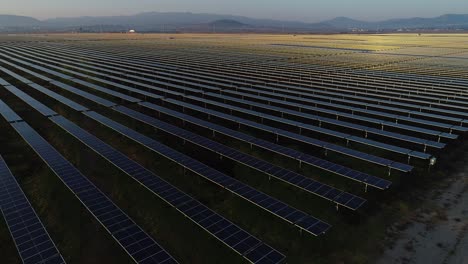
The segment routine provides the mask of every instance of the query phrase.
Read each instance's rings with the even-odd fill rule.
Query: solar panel
[[[447,121],[445,122],[450,122],[458,125],[463,126],[468,124],[468,120],[461,118],[456,118],[448,116],[444,116],[436,114],[429,113],[418,111],[410,111],[407,113],[407,117],[410,118],[414,118],[414,116],[421,116],[427,118],[437,119]]]
[[[12,77],[26,84],[32,83],[31,82],[31,81],[11,71],[1,66],[0,67],[0,71],[2,71]]]
[[[77,111],[85,111],[89,110],[89,109],[63,96],[41,86],[33,83],[34,84],[29,84],[29,86],[37,90],[54,99],[65,104],[71,108]]]
[[[8,122],[15,122],[20,121],[23,119],[20,117],[12,110],[1,100],[0,101],[0,112],[6,120]]]
[[[443,133],[433,134],[435,136],[446,138],[452,140],[454,140],[458,138],[458,136],[454,134],[452,134],[441,132]],[[409,130],[414,130],[412,131],[423,133],[423,132],[430,133],[426,131],[430,131],[430,130],[422,128],[415,129],[406,125],[404,125],[400,124],[400,126],[405,128]],[[429,124],[429,123],[430,122],[426,123]]]
[[[111,95],[118,98],[132,103],[141,102],[141,100],[134,97],[132,97],[122,93],[114,91],[110,89],[102,87],[92,83],[77,79],[74,79],[73,82],[77,83],[95,90]]]
[[[41,79],[43,81],[47,82],[51,81],[51,79],[47,77],[36,73],[30,70],[23,68],[23,71],[29,74],[30,75],[35,76],[37,78]],[[0,62],[11,66],[15,66],[15,64],[9,62],[4,60],[0,59]]]
[[[136,263],[178,263],[163,249],[129,217],[92,183],[72,165],[54,148],[25,122],[21,122],[13,123],[11,125],[17,132],[31,147],[37,154],[74,194],[89,211],[117,241],[126,251]],[[3,116],[4,113],[0,112]]]
[[[94,95],[90,93],[84,91],[71,86],[58,81],[51,81],[50,83],[60,88],[75,94],[83,97],[96,103],[106,107],[111,107],[116,105],[116,104],[110,101]]]
[[[94,81],[102,83],[114,87],[134,93],[142,95],[146,97],[156,99],[160,99],[161,97],[160,95],[156,95],[156,94],[145,91],[139,89],[133,88],[129,86],[124,85],[114,82],[110,81],[100,78],[88,75],[86,75],[86,77]]]
[[[11,85],[11,84],[4,80],[5,79],[0,78],[0,86],[4,86]]]
[[[65,263],[65,262],[30,203],[15,178],[12,174],[2,157],[0,155],[0,210],[8,226],[8,228],[16,246],[23,263]]]
[[[11,86],[6,86],[5,89],[9,91],[19,98],[27,103],[32,107],[38,111],[43,115],[46,116],[50,116],[57,115],[57,113],[49,108],[45,106],[41,103],[27,94],[20,90],[14,86],[10,85]]]
[[[175,162],[191,171],[249,201],[263,209],[285,220],[314,235],[320,235],[326,232],[331,227],[318,219],[306,214],[263,193],[208,166],[198,161],[172,149],[148,137],[126,127],[95,112],[91,111],[82,113],[89,117],[123,135],[141,144],[151,150]],[[288,218],[291,214],[282,215],[277,212],[283,209],[302,215],[299,219]],[[254,196],[268,198],[268,203],[266,204],[257,199],[253,199]],[[310,220],[303,223],[298,220],[308,219]],[[317,231],[317,225],[322,227]],[[270,207],[275,205],[278,207]]]
[[[118,168],[133,178],[149,190],[185,215],[209,233],[246,258],[251,262],[256,263],[255,259],[251,259],[250,255],[258,255],[265,254],[261,257],[274,258],[271,263],[280,263],[284,261],[285,256],[259,240],[199,202],[162,179],[142,166],[97,138],[61,116],[56,116],[49,118],[55,123],[106,159]],[[243,235],[241,240],[232,240],[231,237],[236,234]],[[202,213],[207,217],[198,217]],[[187,213],[190,211],[195,213]]]
[[[28,70],[29,69],[24,69],[24,70],[32,75],[37,77],[45,81],[50,81],[51,79],[47,77],[43,76],[36,76],[36,73],[33,72]],[[61,73],[56,72],[56,75],[61,78],[68,79],[72,79],[75,77],[72,77],[65,75]],[[5,56],[3,57],[7,57],[11,60],[17,62],[21,62],[21,60],[11,57]],[[11,66],[15,66],[16,65],[3,60],[0,60],[3,62]],[[24,64],[31,67],[36,66],[30,63],[22,63]],[[45,72],[50,74],[49,69],[43,68]]]
[[[404,116],[399,116],[398,119],[403,121],[421,123],[419,124],[427,125],[425,124],[435,127],[439,127],[444,128],[450,131],[454,131],[461,132],[463,133],[468,132],[468,128],[466,127],[451,125],[433,121],[427,120],[422,120],[414,118],[412,118]]]
[[[366,145],[372,146],[374,147],[378,147],[384,150],[393,151],[391,152],[399,153],[410,156],[411,157],[415,157],[420,159],[427,160],[429,159],[433,156],[429,154],[403,148],[388,144],[375,141],[364,138],[352,136],[351,135],[348,139],[348,140]]]

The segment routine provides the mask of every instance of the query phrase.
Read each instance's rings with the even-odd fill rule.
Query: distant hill
[[[135,29],[140,32],[173,32],[196,31],[205,32],[211,28],[216,28],[216,32],[235,32],[234,28],[240,31],[265,32],[278,32],[282,31],[293,32],[345,32],[357,29],[371,31],[394,31],[402,29],[446,29],[450,30],[461,29],[468,30],[468,14],[448,14],[433,18],[418,18],[394,19],[376,22],[361,21],[345,17],[340,17],[318,23],[309,23],[294,21],[285,21],[269,19],[259,19],[240,16],[213,14],[198,14],[187,12],[147,12],[134,15],[122,16],[55,18],[41,21],[30,17],[7,15],[0,15],[0,31],[26,31],[37,30],[48,31],[83,31],[88,32],[111,31],[126,31],[130,29]]]
[[[220,19],[222,20],[217,20],[209,23],[209,25],[214,26],[218,28],[240,28],[250,26],[248,25],[235,20],[225,19]]]
[[[0,28],[15,27],[31,27],[40,26],[42,22],[34,18],[24,16],[6,15],[0,15]]]
[[[327,21],[322,22],[337,28],[345,29],[356,28],[360,28],[370,30],[377,30],[379,29],[384,30],[413,29],[468,29],[468,14],[448,14],[433,18],[419,18],[393,19],[382,21],[374,22],[360,21],[344,17],[340,17]]]
[[[350,18],[344,17],[338,17],[327,21],[321,22],[335,28],[341,28],[339,29],[350,28],[366,28],[370,23],[368,22],[356,20]]]

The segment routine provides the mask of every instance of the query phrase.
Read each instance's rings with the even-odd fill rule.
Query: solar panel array
[[[287,205],[229,177],[203,164],[165,146],[145,136],[99,114],[92,111],[86,111],[84,114],[108,126],[122,134],[176,162],[198,174],[235,193],[241,197],[251,202],[308,232],[315,235],[321,235],[331,226],[321,221]],[[306,178],[303,178],[296,182],[301,183],[300,187],[323,196],[340,204],[352,209],[357,209],[366,201],[361,198],[348,193],[341,192],[331,187]],[[278,168],[276,172],[275,176],[283,180],[287,176],[291,177],[292,172]],[[84,109],[86,108],[70,100],[65,100],[63,103],[74,109]],[[45,92],[42,88],[40,91],[49,96],[55,99],[60,98],[59,95],[49,90]],[[38,86],[34,84],[30,86],[34,88]],[[295,176],[302,177],[297,174]]]
[[[179,190],[126,156],[60,115],[47,116],[53,122],[78,139],[121,170],[136,180],[148,189],[174,207],[197,224],[251,262],[254,263],[281,263],[285,257],[280,253],[272,248],[205,206],[196,200]],[[45,116],[42,110],[53,111],[37,101],[17,88],[8,84],[9,91],[15,95]],[[69,89],[81,95],[89,95],[88,99],[93,99],[97,103],[107,106],[111,105],[107,100],[97,97],[82,91],[78,92],[73,89]],[[55,98],[54,92],[50,91],[47,94]],[[61,87],[67,89],[72,88],[65,85]]]
[[[83,113],[89,117],[144,146],[157,153],[173,161],[191,171],[245,199],[265,210],[282,219],[297,226],[302,229],[314,235],[318,235],[322,234],[329,229],[330,225],[322,221],[290,206],[233,178],[214,169],[198,161],[172,149],[152,139],[99,114],[92,111]],[[346,195],[343,199],[349,198]]]
[[[147,102],[144,102],[139,104],[139,105],[158,112],[166,114],[172,117],[181,119],[185,122],[189,122],[192,124],[207,128],[215,132],[220,133],[261,148],[286,156],[308,164],[337,174],[380,189],[386,189],[390,187],[391,182],[387,180],[364,173],[347,168],[338,164],[335,164],[319,158],[309,155],[293,149],[289,148],[254,137],[241,132],[208,122],[198,118]]]
[[[103,193],[68,161],[30,126],[22,120],[10,124],[15,130],[29,145],[37,154],[91,213],[123,248],[131,257],[136,263],[178,263],[169,254],[146,233],[128,216]]]
[[[410,177],[414,169],[432,165],[443,151],[461,141],[468,130],[468,96],[464,79],[456,77],[459,69],[451,71],[454,75],[423,75],[416,61],[424,59],[429,67],[439,67],[430,60],[454,59],[442,53],[414,54],[408,46],[393,53],[391,49],[372,50],[362,46],[357,47],[310,45],[306,43],[272,43],[268,40],[262,40],[266,45],[236,45],[219,40],[206,45],[182,42],[172,45],[158,38],[158,45],[142,44],[126,46],[112,41],[85,41],[81,43],[26,42],[0,43],[0,87],[25,103],[164,201],[191,221],[251,263],[285,263],[285,255],[247,231],[250,227],[243,228],[144,167],[112,146],[56,112],[81,113],[82,122],[89,122],[99,129],[106,128],[113,136],[122,135],[134,143],[191,172],[189,176],[198,176],[212,183],[220,190],[225,190],[286,223],[315,236],[322,236],[331,229],[330,224],[238,179],[233,170],[225,172],[208,165],[206,158],[186,151],[185,142],[191,142],[189,148],[204,150],[223,159],[218,162],[225,164],[226,160],[258,172],[242,176],[258,180],[259,174],[282,183],[279,187],[311,194],[317,202],[330,201],[337,206],[360,211],[366,203],[368,187],[378,192],[394,187],[389,176]],[[5,103],[0,100],[0,113],[47,164],[124,249],[136,263],[177,263],[168,253]],[[162,141],[149,134],[140,132],[115,119],[114,115],[128,121],[137,121],[174,140]],[[3,173],[9,180],[9,187],[22,194],[9,197],[25,204],[27,200],[12,175]],[[278,165],[271,155],[294,161],[297,167],[288,164]],[[48,236],[54,259],[64,261]],[[351,183],[363,184],[365,192],[353,193],[357,190]],[[40,222],[28,202],[28,216]],[[399,70],[396,65],[402,65],[402,69],[416,68],[414,73]],[[302,170],[304,165],[314,168],[313,172]],[[58,107],[55,111],[48,107],[54,104]],[[75,99],[80,97],[86,104]]]
[[[284,255],[273,249],[212,210],[155,175],[154,174],[97,138],[61,116],[57,116],[49,118],[55,123],[63,128],[69,133],[91,148],[117,167],[138,181],[144,186],[163,199],[197,224],[241,255],[253,263],[258,263],[261,259],[261,263],[279,263],[284,259]]]
[[[20,256],[24,264],[33,263],[37,263],[44,264],[49,263],[54,264],[65,263],[65,262],[36,213],[15,178],[12,174],[6,163],[0,155],[0,211],[5,219],[12,237],[18,250]]]

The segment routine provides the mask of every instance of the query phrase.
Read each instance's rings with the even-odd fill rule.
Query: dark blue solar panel
[[[9,230],[17,248],[23,263],[65,263],[65,262],[34,210],[14,177],[10,171],[2,157],[0,155],[0,210],[7,223]]]
[[[122,93],[114,91],[110,89],[102,87],[92,83],[77,79],[74,79],[73,82],[77,83],[82,85],[93,89],[99,91],[113,96],[126,101],[134,103],[139,102],[142,100],[132,97]]]
[[[47,107],[38,101],[22,91],[17,88],[13,86],[7,86],[6,89],[15,95],[35,109],[45,116],[49,116],[56,115],[57,113],[51,109]]]
[[[0,71],[2,71],[8,75],[26,84],[32,83],[31,81],[5,68],[0,66]]]
[[[0,78],[0,85],[3,86],[11,85],[11,84],[4,80],[5,79]]]
[[[155,194],[173,206],[186,215],[194,222],[202,227],[215,237],[226,243],[226,240],[229,236],[224,237],[223,230],[229,230],[230,235],[240,232],[245,232],[246,238],[257,243],[251,243],[250,247],[243,248],[242,251],[236,251],[244,257],[246,252],[256,252],[260,245],[264,245],[261,241],[257,239],[226,219],[216,213],[204,205],[176,188],[142,166],[97,138],[61,116],[56,116],[49,118],[54,122],[63,128],[72,135],[129,175]],[[194,215],[190,213],[191,208],[195,212],[204,212],[207,216],[203,218],[200,214]],[[275,263],[279,263],[285,258],[282,254],[272,249],[277,255],[282,256],[281,260]],[[234,250],[239,250],[235,244],[226,244]],[[189,204],[189,209],[185,206]]]
[[[409,165],[401,163],[393,163],[391,167],[392,168],[396,169],[400,171],[409,171],[413,169],[413,167]]]
[[[47,82],[51,81],[51,79],[45,76],[44,76],[32,71],[21,67],[21,70],[29,75],[35,76],[35,77]],[[14,67],[16,67],[18,66],[14,64],[4,60],[0,60],[1,62]]]
[[[39,91],[56,100],[61,102],[78,111],[84,111],[88,110],[87,108],[74,102],[67,98],[63,96],[49,90],[40,85],[39,85],[28,80],[8,70],[2,70],[11,76],[35,89]]]
[[[203,164],[198,161],[172,149],[152,139],[141,134],[122,125],[99,114],[91,111],[92,112],[85,112],[84,114],[106,126],[127,137],[143,145],[153,151],[160,154],[197,174],[222,187],[240,196],[275,215],[279,216],[269,209],[262,206],[258,200],[252,200],[255,195],[262,195],[268,196],[222,173]],[[249,191],[242,194],[233,190],[232,187],[240,185],[244,185],[244,189],[250,189]],[[316,235],[322,234],[329,229],[329,224],[323,224],[328,227],[319,233],[312,233]],[[292,208],[296,212],[300,212],[299,210]],[[314,218],[314,217],[306,215],[307,217]],[[236,187],[236,190],[240,188]],[[297,223],[293,222],[291,223],[295,224]]]
[[[49,83],[51,83],[57,86],[72,93],[76,94],[103,106],[107,107],[111,107],[116,105],[116,104],[110,101],[94,95],[76,88],[58,81],[53,81]]]
[[[7,122],[13,122],[22,120],[22,118],[20,117],[13,111],[2,101],[0,99],[0,112]]]
[[[30,84],[30,88],[31,87],[37,90],[54,99],[64,104],[77,111],[86,111],[89,109],[85,107],[63,96],[43,87],[37,84]]]

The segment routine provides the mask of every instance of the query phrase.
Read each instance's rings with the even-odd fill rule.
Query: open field
[[[458,250],[466,241],[466,167],[468,155],[468,34],[339,35],[100,34],[0,35],[0,147],[0,154],[5,162],[0,164],[0,207],[5,217],[0,219],[0,252],[8,264],[36,259],[72,263],[390,263],[399,262],[424,263],[425,252],[441,242],[430,235],[445,237],[446,248],[435,258],[447,263],[463,263],[466,253]],[[418,241],[424,246],[408,249],[405,236],[418,234],[420,221],[436,230]],[[454,206],[445,206],[441,200],[450,199]],[[445,229],[447,222],[454,225],[451,231]]]

